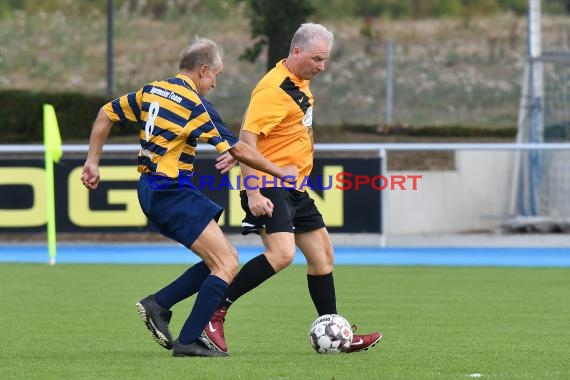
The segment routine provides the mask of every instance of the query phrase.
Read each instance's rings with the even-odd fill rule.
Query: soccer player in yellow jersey
[[[321,214],[308,194],[302,187],[303,179],[310,174],[313,164],[312,118],[314,99],[309,87],[310,81],[324,70],[333,45],[333,34],[321,24],[302,24],[292,38],[288,57],[280,62],[261,79],[253,90],[240,135],[240,140],[253,146],[266,158],[278,165],[296,165],[299,175],[296,186],[291,186],[241,164],[242,177],[249,178],[240,194],[242,207],[246,214],[242,224],[242,234],[255,232],[261,235],[265,251],[245,264],[229,286],[223,301],[200,338],[213,349],[228,352],[223,327],[228,308],[241,296],[253,289],[290,264],[294,258],[297,246],[304,255],[308,264],[307,275],[309,293],[319,315],[337,313],[334,282],[332,273],[334,257],[332,243]],[[383,337],[379,331],[364,335],[355,334],[348,352],[363,351],[373,346]],[[235,160],[225,154],[218,163],[223,173],[235,164]],[[257,184],[250,179],[258,178]]]
[[[278,177],[296,178],[296,168],[282,168],[268,161],[250,145],[238,141],[224,125],[212,105],[203,96],[215,86],[217,77],[222,72],[223,64],[219,48],[212,40],[198,38],[181,52],[179,66],[179,74],[172,78],[147,84],[137,91],[121,96],[102,107],[93,125],[88,152],[82,175],[82,182],[89,189],[96,189],[100,181],[99,166],[101,151],[114,122],[125,120],[137,122],[140,127],[139,135],[141,148],[138,159],[138,170],[141,174],[137,187],[138,198],[143,212],[164,235],[183,244],[202,259],[170,284],[157,292],[137,302],[137,310],[156,341],[165,348],[173,349],[173,356],[227,356],[227,353],[210,350],[198,338],[220,303],[229,283],[237,270],[238,263],[236,250],[225,237],[216,222],[224,209],[199,191],[191,182],[197,141],[206,142],[214,146],[219,153],[228,152],[238,160]],[[194,305],[175,342],[169,331],[172,306],[198,292]]]

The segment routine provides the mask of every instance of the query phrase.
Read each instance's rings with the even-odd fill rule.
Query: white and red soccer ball
[[[309,341],[316,352],[323,354],[334,354],[346,352],[352,343],[353,333],[350,323],[346,319],[339,315],[335,314],[327,314],[319,317],[314,321],[310,329],[309,336]]]

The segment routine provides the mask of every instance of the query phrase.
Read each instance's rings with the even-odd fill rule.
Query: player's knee
[[[277,272],[285,268],[290,265],[293,261],[295,256],[295,246],[291,247],[280,247],[279,249],[270,251],[267,252],[268,259],[274,270]]]

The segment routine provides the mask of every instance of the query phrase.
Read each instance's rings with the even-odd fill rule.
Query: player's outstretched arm
[[[232,147],[229,151],[230,154],[239,161],[255,169],[260,170],[274,176],[284,180],[286,182],[295,183],[298,174],[296,166],[288,166],[280,167],[269,161],[258,152],[249,143],[240,142]]]
[[[83,169],[81,180],[85,187],[92,190],[97,188],[100,179],[99,172],[99,162],[103,146],[108,136],[113,123],[101,108],[100,109],[92,128],[89,144],[89,148],[86,160]]]

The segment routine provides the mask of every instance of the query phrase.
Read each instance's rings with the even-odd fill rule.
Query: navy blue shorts
[[[217,222],[224,209],[195,188],[190,181],[169,178],[145,173],[141,175],[137,187],[137,191],[140,205],[143,212],[147,217],[158,229],[163,235],[180,243],[189,248],[199,236],[212,219]]]
[[[245,218],[242,221],[242,234],[246,235],[250,233],[259,233],[259,229],[265,229],[266,233],[285,232],[300,233],[307,232],[325,227],[325,225],[322,215],[317,208],[313,200],[307,192],[302,192],[297,190],[275,187],[277,188],[260,188],[261,194],[271,200],[274,206],[272,217],[264,216],[256,217],[252,215],[248,205],[248,199],[245,191],[240,191],[241,205],[246,214]]]

